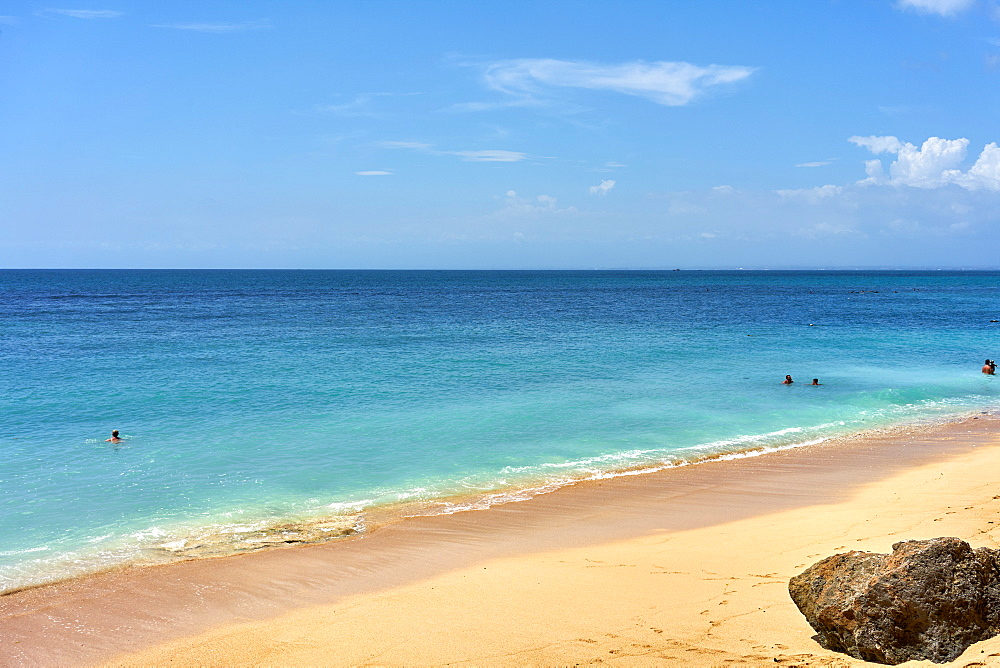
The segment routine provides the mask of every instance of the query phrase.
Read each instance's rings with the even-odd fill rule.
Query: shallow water
[[[136,560],[168,560],[365,530],[365,508],[442,499],[434,513],[526,495],[518,490],[550,488],[570,480],[688,462],[711,456],[798,445],[873,428],[950,419],[998,404],[996,379],[979,373],[982,360],[1000,351],[996,289],[1000,272],[709,272],[0,271],[0,352],[4,370],[0,400],[0,591]],[[117,445],[104,442],[113,427],[126,439]],[[779,383],[786,373],[798,380],[789,387]]]

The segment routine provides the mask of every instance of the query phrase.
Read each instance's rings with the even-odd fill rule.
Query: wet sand
[[[323,544],[105,573],[0,597],[0,665],[529,665],[616,663],[623,665],[863,665],[821,648],[786,593],[788,579],[824,556],[853,549],[887,552],[896,541],[954,534],[978,546],[996,547],[1000,529],[1000,453],[999,420],[986,415],[955,425],[853,439],[753,457],[574,485],[529,501],[451,515],[406,519],[364,535]],[[1000,665],[1000,639],[976,644],[955,663]]]

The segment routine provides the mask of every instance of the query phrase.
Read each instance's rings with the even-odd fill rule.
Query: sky
[[[149,2],[0,0],[0,268],[628,269],[717,268],[999,268],[1000,262],[1000,0],[566,1],[353,0],[237,0]]]

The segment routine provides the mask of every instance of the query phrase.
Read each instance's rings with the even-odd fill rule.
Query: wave
[[[217,557],[264,549],[323,542],[366,533],[376,526],[410,517],[486,510],[495,506],[526,501],[580,482],[649,474],[680,467],[760,456],[778,451],[818,445],[835,438],[958,421],[993,405],[971,410],[967,401],[939,400],[862,411],[855,420],[836,420],[714,440],[687,446],[630,449],[566,461],[504,467],[492,473],[398,489],[383,489],[352,499],[318,502],[309,507],[298,506],[295,518],[264,512],[257,519],[231,520],[249,513],[230,509],[214,514],[215,519],[154,524],[119,535],[105,531],[85,539],[81,548],[63,550],[57,544],[0,552],[0,557],[14,558],[15,564],[0,567],[0,593],[56,581],[126,564],[145,565],[181,560]]]

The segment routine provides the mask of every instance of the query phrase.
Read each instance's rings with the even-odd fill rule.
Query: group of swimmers
[[[982,369],[982,374],[995,375],[995,371],[997,366],[994,360],[987,358]],[[785,380],[781,382],[784,384],[789,385],[794,383],[791,375],[786,375]],[[816,377],[812,381],[811,385],[821,385]]]
[[[788,385],[795,383],[790,375],[785,375],[785,380],[781,383]],[[817,378],[813,378],[810,385],[816,386],[821,384]]]

